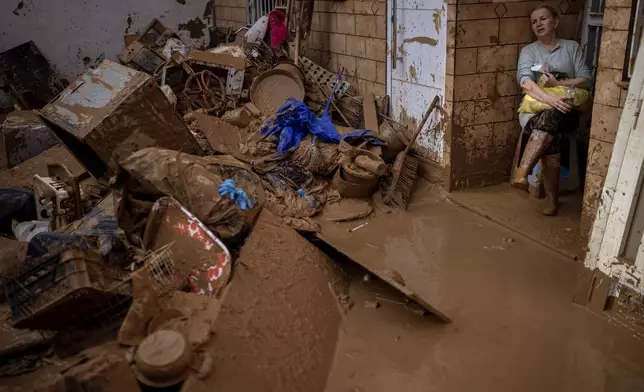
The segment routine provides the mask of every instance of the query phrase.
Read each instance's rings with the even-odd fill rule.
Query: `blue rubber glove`
[[[237,188],[235,182],[231,179],[226,179],[223,184],[218,185],[218,190],[221,196],[224,197],[228,196],[229,199],[239,206],[242,211],[245,211],[249,209],[253,208],[253,203],[244,190],[240,188]]]

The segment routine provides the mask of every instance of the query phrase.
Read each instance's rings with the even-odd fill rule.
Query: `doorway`
[[[391,100],[391,115],[409,130],[415,129],[429,106],[436,95],[441,96],[441,102],[445,104],[445,76],[447,53],[447,20],[444,0],[388,0],[387,39],[389,50],[387,61],[387,93]],[[443,127],[436,127],[440,114],[436,113],[421,132],[415,144],[416,153],[442,166],[445,150],[445,135]]]

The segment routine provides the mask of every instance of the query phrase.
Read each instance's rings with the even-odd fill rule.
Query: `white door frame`
[[[633,216],[638,200],[644,174],[644,116],[639,116],[644,98],[644,51],[640,45],[633,74],[630,82],[625,106],[622,113],[604,186],[599,197],[599,203],[589,242],[589,248],[585,261],[585,266],[592,269],[597,268],[609,276],[617,278],[619,282],[640,292],[644,292],[644,241],[641,240],[634,265],[625,262],[622,257],[630,229]]]

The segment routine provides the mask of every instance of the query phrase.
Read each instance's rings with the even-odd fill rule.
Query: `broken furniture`
[[[162,55],[162,50],[168,38],[178,38],[157,19],[153,19],[142,33],[132,42],[127,47],[125,51],[119,56],[119,60],[122,64],[134,69],[148,73],[153,74],[156,69],[166,62],[166,58]]]
[[[242,52],[238,54],[228,51],[226,46],[203,51],[199,50],[191,50],[187,61],[192,64],[196,64],[210,68],[218,68],[226,71],[227,75],[225,83],[225,89],[226,95],[239,99],[242,91],[246,65],[246,55]],[[232,51],[236,47],[230,47]]]
[[[60,228],[74,221],[82,218],[85,212],[82,200],[80,181],[88,176],[86,172],[75,178],[70,171],[63,165],[55,164],[48,164],[48,176],[34,175],[34,186],[37,220],[50,221],[52,230]]]
[[[0,78],[7,83],[13,95],[24,109],[40,109],[59,94],[64,86],[58,76],[53,70],[47,60],[41,53],[32,40],[1,53],[0,54]]]
[[[108,178],[116,168],[118,163],[140,149],[151,146],[155,146],[195,154],[201,151],[197,142],[156,84],[153,77],[107,60],[94,69],[89,70],[66,89],[58,97],[39,112],[56,135],[96,179]]]
[[[59,142],[49,127],[45,125],[35,112],[30,110],[24,111],[15,111],[8,114],[3,124],[0,133],[0,169],[4,169],[11,168],[49,149]]]

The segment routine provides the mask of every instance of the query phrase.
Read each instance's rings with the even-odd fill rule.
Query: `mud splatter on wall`
[[[0,33],[3,37],[0,41],[0,52],[29,41],[33,40],[44,55],[64,79],[72,80],[103,57],[117,62],[117,57],[124,49],[124,34],[135,34],[144,29],[153,18],[157,18],[166,26],[177,31],[182,38],[199,46],[209,43],[208,24],[211,18],[204,18],[204,11],[210,2],[206,0],[163,0],[147,1],[115,0],[110,1],[94,0],[79,1],[57,0],[2,0],[0,4]]]

